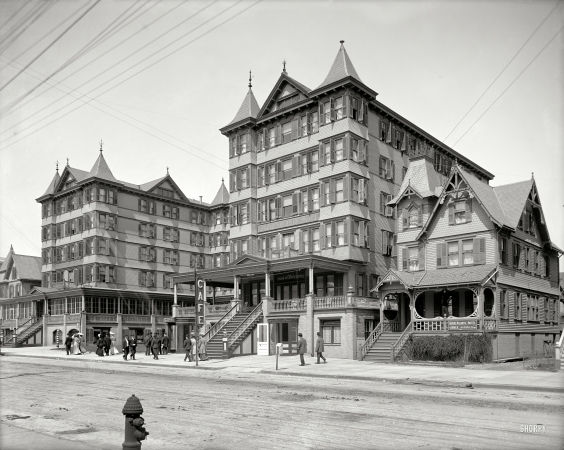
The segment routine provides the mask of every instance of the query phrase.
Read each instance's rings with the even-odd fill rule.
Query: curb
[[[412,378],[406,379],[384,377],[370,376],[338,375],[295,372],[285,372],[268,369],[259,369],[256,373],[287,376],[316,378],[337,379],[341,379],[359,381],[370,381],[389,382],[389,384],[416,385],[421,385],[439,387],[449,387],[468,388],[466,385],[470,383],[466,381],[453,382],[448,380],[432,380]],[[558,393],[564,393],[564,387],[521,386],[506,384],[471,383],[473,389],[474,388],[496,389]],[[218,371],[229,369],[229,367],[188,366],[175,364],[169,364],[162,366],[152,363],[147,363],[137,362],[134,366],[155,367],[169,367],[185,369]],[[80,359],[67,359],[56,356],[47,356],[23,355],[0,353],[0,356],[7,356],[43,359],[64,359],[67,361],[72,361],[81,362]],[[122,364],[122,361],[98,361],[113,364]],[[82,360],[82,362],[98,362],[97,360]]]

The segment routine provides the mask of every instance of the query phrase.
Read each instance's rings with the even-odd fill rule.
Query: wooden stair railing
[[[370,349],[379,338],[383,331],[382,322],[380,322],[373,330],[365,341],[360,348],[360,357],[363,361]]]
[[[229,353],[236,347],[237,342],[256,322],[262,315],[262,302],[260,302],[229,336],[227,342],[227,346]]]
[[[406,343],[413,332],[413,324],[411,321],[395,343],[391,344],[391,362],[395,361],[397,357],[399,357],[403,351]]]
[[[240,302],[238,302],[221,318],[204,334],[202,338],[205,342],[209,342],[218,332],[222,330],[225,325],[236,315],[239,310],[240,306]]]

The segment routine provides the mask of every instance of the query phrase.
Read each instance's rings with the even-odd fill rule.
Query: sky
[[[325,79],[342,41],[362,81],[378,93],[378,100],[495,175],[492,186],[527,180],[534,174],[550,235],[555,244],[564,249],[564,130],[564,1],[276,1],[78,0],[38,1],[0,0],[0,256],[5,256],[12,244],[17,254],[40,255],[41,210],[35,200],[45,192],[59,163],[59,173],[65,165],[89,171],[98,156],[101,139],[106,160],[117,179],[139,184],[170,174],[187,196],[211,202],[228,170],[228,141],[218,130],[232,121],[248,89],[249,69],[254,93],[261,107],[280,75],[284,59],[289,75],[314,90]]]

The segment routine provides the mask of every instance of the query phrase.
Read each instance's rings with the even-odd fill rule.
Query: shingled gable
[[[232,121],[226,126],[228,127],[234,124],[249,118],[257,119],[260,109],[252,90],[252,86],[249,86],[249,89],[236,115]]]
[[[222,183],[215,197],[211,203],[210,206],[212,207],[222,205],[227,205],[229,202],[229,193],[225,187],[223,179],[222,178]]]
[[[429,226],[436,215],[437,210],[441,207],[445,199],[450,193],[448,186],[457,175],[464,181],[476,200],[484,210],[491,220],[500,227],[502,227],[507,224],[507,220],[494,189],[489,185],[480,180],[470,173],[461,168],[457,163],[452,168],[450,175],[445,183],[444,187],[437,203],[416,239],[419,240],[426,233]]]
[[[47,189],[43,195],[40,198],[46,197],[54,194],[61,178],[58,171],[57,171]]]
[[[282,73],[268,96],[263,106],[260,110],[258,116],[259,118],[271,112],[272,105],[276,103],[281,98],[285,96],[283,94],[287,86],[291,86],[295,91],[304,95],[304,97],[308,98],[308,94],[312,90],[291,77],[285,72]]]
[[[351,77],[362,83],[362,82],[348,55],[344,46],[344,41],[341,41],[341,46],[325,80],[315,90],[321,89],[331,84],[346,78],[350,76]]]
[[[163,185],[168,183],[169,186],[165,187],[168,189],[172,188],[179,196],[183,201],[190,201],[174,181],[171,176],[168,174],[163,177],[156,180],[139,185],[139,189],[146,192],[152,192]]]
[[[236,260],[231,263],[230,266],[238,266],[250,264],[260,263],[264,263],[270,261],[266,258],[265,258],[253,255],[249,255],[245,254],[240,257]]]
[[[66,165],[57,183],[54,193],[59,192],[63,190],[65,185],[70,179],[74,179],[78,183],[82,181],[87,178],[89,173],[85,171],[67,166]]]
[[[405,195],[415,194],[422,198],[439,195],[442,188],[441,177],[434,169],[433,164],[427,158],[423,158],[413,159],[409,164],[408,169],[398,193],[387,205],[395,206]]]

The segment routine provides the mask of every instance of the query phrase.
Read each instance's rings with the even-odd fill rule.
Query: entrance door
[[[269,355],[269,341],[268,324],[262,323],[257,325],[257,355]]]
[[[284,322],[278,322],[272,323],[271,334],[271,343],[274,349],[277,343],[282,343],[284,354],[291,354],[295,353],[297,346],[297,341],[298,325],[297,321],[286,321]]]

